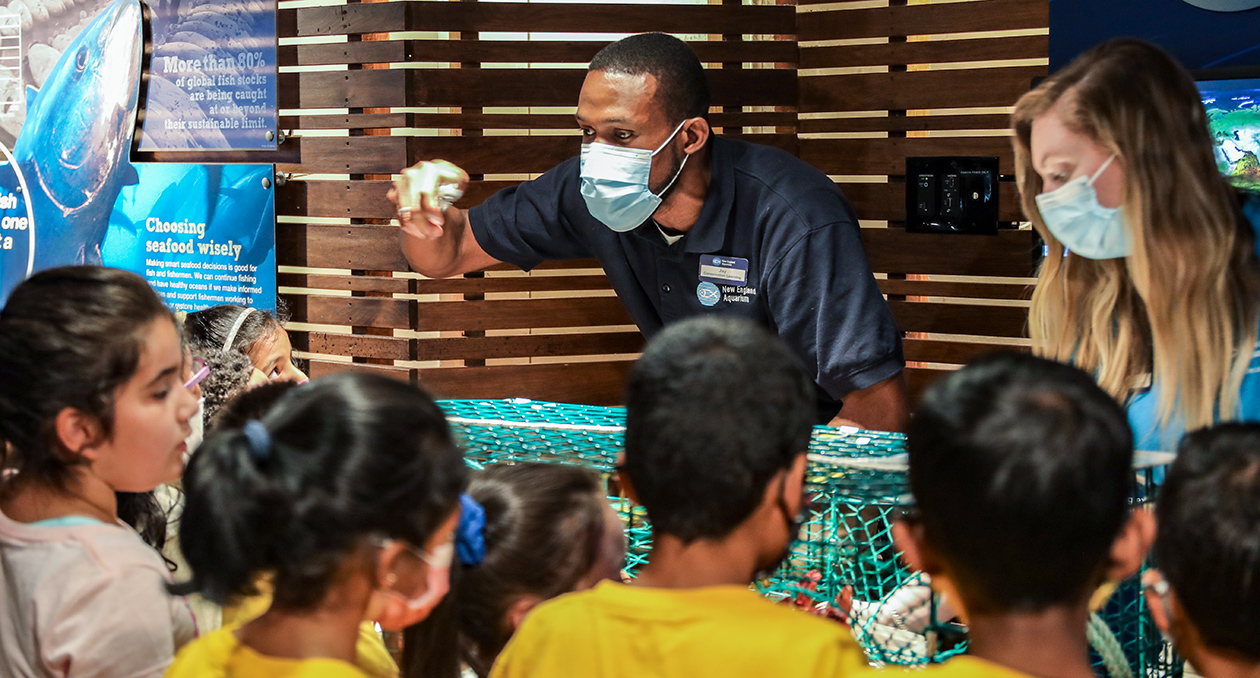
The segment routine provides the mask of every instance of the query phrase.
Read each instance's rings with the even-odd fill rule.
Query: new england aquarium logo
[[[697,297],[701,304],[707,307],[711,307],[717,304],[721,299],[721,293],[719,289],[715,284],[708,282],[700,282],[697,288]]]

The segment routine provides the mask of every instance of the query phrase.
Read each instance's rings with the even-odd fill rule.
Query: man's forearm
[[[843,407],[831,425],[855,425],[863,429],[885,431],[903,431],[908,417],[908,395],[903,371],[896,375],[862,390],[851,393],[843,399]]]

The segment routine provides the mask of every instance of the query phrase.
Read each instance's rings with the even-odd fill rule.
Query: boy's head
[[[629,377],[624,468],[627,484],[646,511],[656,531],[684,542],[722,539],[755,516],[767,519],[766,531],[778,533],[777,553],[782,553],[784,526],[801,510],[804,460],[814,422],[813,387],[793,353],[775,335],[747,320],[712,316],[691,319],[671,325],[652,340]],[[775,553],[775,545],[767,545],[767,553]]]
[[[1150,533],[1139,525],[1118,540],[1128,512],[1127,498],[1132,484],[1132,438],[1124,410],[1086,374],[1075,368],[1028,355],[998,354],[981,358],[932,385],[911,419],[908,433],[909,477],[921,520],[896,527],[898,540],[912,564],[952,588],[969,614],[1038,611],[1054,606],[1082,604],[1102,581],[1123,576],[1139,565],[1146,549],[1142,539]]]
[[[1146,593],[1155,621],[1174,641],[1179,649],[1205,676],[1211,676],[1210,656],[1250,664],[1260,663],[1260,424],[1229,423],[1191,433],[1184,438],[1160,494],[1156,510],[1158,524],[1154,555],[1171,592],[1158,585],[1159,573],[1148,573],[1147,579],[1156,585]]]

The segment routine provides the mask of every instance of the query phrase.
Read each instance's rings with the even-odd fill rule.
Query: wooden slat
[[[406,360],[410,359],[409,346],[412,340],[382,336],[354,335],[321,332],[309,332],[307,339],[307,350],[314,353],[372,358],[377,359]]]
[[[929,35],[970,32],[1046,28],[1049,24],[1049,3],[1045,0],[978,0],[973,2],[964,2],[905,5],[876,8],[811,12],[802,16],[798,23],[797,36],[800,41],[828,40],[894,36]]]
[[[292,28],[297,36],[353,34],[405,31],[469,31],[625,33],[656,31],[675,33],[695,33],[701,25],[706,33],[767,34],[791,34],[797,31],[795,10],[793,6],[655,5],[648,11],[638,4],[575,4],[447,3],[409,1],[317,7],[279,10],[278,22],[282,37],[292,37],[283,31]]]
[[[908,233],[898,228],[866,228],[861,230],[865,250],[874,271],[885,273],[926,274],[976,276],[1027,277],[1033,276],[1034,232],[1030,230],[1016,231],[1001,231],[996,235],[924,234]]]
[[[1011,175],[1014,169],[1012,144],[1008,137],[930,137],[926,138],[834,139],[800,139],[800,158],[828,174],[867,175],[902,175],[905,170],[905,157],[912,156],[957,155],[968,156],[999,156],[1000,174]]]
[[[1033,284],[1024,285],[1005,283],[964,282],[927,280],[879,279],[878,284],[882,293],[889,295],[911,296],[1017,300],[1027,300],[1031,298]]]
[[[633,321],[616,297],[583,297],[575,298],[481,301],[435,302],[421,305],[415,329],[419,331],[516,329],[536,327],[580,327],[614,325],[634,325]]]
[[[278,223],[276,228],[277,246],[277,261],[282,265],[378,271],[408,271],[409,267],[399,246],[398,227],[389,225],[357,225],[331,226]]]
[[[380,375],[404,381],[414,381],[414,370],[398,367],[357,363],[344,363],[313,359],[309,361],[310,378],[315,379],[333,374],[344,372],[355,372]]]
[[[277,273],[277,282],[279,286],[332,290],[387,293],[391,294],[408,293],[408,280],[401,278],[370,276],[336,275],[310,275],[290,273]]]
[[[904,372],[906,378],[909,401],[912,407],[917,404],[928,387],[938,379],[949,374],[953,370],[934,368],[925,368],[909,367]]]
[[[416,302],[404,300],[386,298],[317,296],[306,296],[306,322],[325,324],[398,329],[408,329],[412,326],[410,310]]]
[[[881,116],[850,118],[805,118],[798,121],[798,132],[803,133],[910,131],[971,130],[1007,130],[1010,126],[1010,119],[1009,115],[991,114],[983,115],[947,115]]]
[[[1023,353],[1030,351],[1029,347],[1017,345],[983,342],[976,343],[925,339],[905,339],[903,342],[904,354],[906,361],[952,364],[963,364],[979,356],[994,352],[1006,351]]]
[[[381,41],[281,46],[278,57],[281,66],[310,65],[422,62],[522,63],[522,54],[532,63],[588,63],[599,50],[608,45],[609,41],[521,41],[469,40],[389,40]],[[801,55],[794,41],[754,41],[736,42],[714,41],[689,41],[690,45],[702,62],[795,63]]]
[[[1008,337],[1022,337],[1026,335],[1027,308],[969,304],[896,301],[888,301],[899,328],[905,332],[919,332]]]
[[[519,397],[548,401],[598,405],[620,405],[624,399],[624,383],[634,362],[630,360],[619,361],[450,368],[420,369],[420,384],[441,398],[510,398]]]
[[[311,71],[285,74],[285,91],[289,92],[296,77],[297,96],[295,101],[289,93],[281,107],[298,109],[445,106],[568,106],[576,104],[586,73],[580,69],[371,69],[344,71]],[[791,106],[797,103],[797,71],[790,69],[709,70],[709,82],[714,105],[766,106]]]
[[[575,130],[576,126],[573,115],[515,113],[507,114],[460,113],[394,113],[390,114],[350,114],[283,116],[279,119],[281,128],[298,130],[325,129],[415,128],[420,129],[556,129]],[[739,126],[774,126],[789,127],[797,125],[797,114],[790,110],[728,113],[711,113],[709,119],[712,127]],[[1005,122],[998,126],[1005,127]]]
[[[391,174],[408,165],[409,138],[389,136],[358,136],[354,137],[307,137],[290,141],[285,144],[300,142],[300,162],[296,164],[283,164],[278,166],[278,170],[292,172],[370,174]]]
[[[476,337],[461,337],[417,340],[417,360],[481,360],[499,358],[514,358],[591,355],[631,354],[640,352],[644,344],[644,337],[639,332],[613,332],[609,333]]]
[[[436,158],[443,158],[461,167],[471,174],[512,173],[542,173],[580,152],[580,137],[567,136],[513,136],[493,137],[492,144],[488,137],[407,137],[410,163]],[[792,134],[760,134],[756,135],[725,135],[734,138],[769,145],[791,152],[796,151],[796,137]],[[1010,155],[1009,143],[1003,138]]]
[[[800,68],[823,68],[923,64],[1024,59],[1048,56],[1048,35],[971,39],[965,40],[940,40],[801,48],[800,53]]]
[[[1045,66],[1028,67],[1011,67],[815,76],[800,78],[800,108],[801,112],[892,110],[1002,106],[1012,106],[1020,95],[1030,89],[1033,78],[1048,74]]]
[[[905,198],[906,183],[902,180],[886,183],[864,183],[842,184],[841,188],[853,205],[860,219],[904,221],[906,217]],[[1024,219],[1019,203],[1018,190],[1014,182],[999,182],[999,221],[1020,221]]]

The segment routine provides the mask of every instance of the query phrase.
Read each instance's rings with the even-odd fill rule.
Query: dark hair
[[[708,316],[681,321],[666,328],[651,341],[628,378],[625,470],[641,504],[645,508],[656,532],[671,535],[685,541],[724,537],[752,514],[774,474],[789,467],[796,456],[806,451],[815,419],[814,388],[796,357],[776,335],[746,319]]]
[[[1111,546],[1127,515],[1127,499],[1132,486],[1132,435],[1123,409],[1087,374],[1071,366],[1027,355],[995,354],[978,359],[931,385],[911,418],[908,432],[909,478],[929,545],[948,563],[970,610],[1035,610],[1076,601],[1098,583]]]
[[[195,353],[203,357],[214,351],[233,350],[248,356],[254,349],[260,340],[268,339],[288,321],[287,311],[281,304],[275,314],[260,309],[228,304],[212,307],[188,314],[184,321],[185,330]],[[242,314],[246,314],[229,346],[224,346],[234,325],[242,318]]]
[[[221,429],[242,429],[250,419],[263,419],[281,398],[300,385],[295,382],[287,380],[281,381],[269,381],[246,390],[241,390],[217,411],[206,432],[207,436],[211,435]]]
[[[254,592],[253,582],[260,571],[274,572],[274,604],[283,609],[306,610],[319,605],[344,558],[364,539],[377,534],[421,547],[455,508],[468,473],[441,411],[429,395],[416,387],[378,375],[341,372],[288,392],[261,421],[267,435],[262,448],[240,429],[219,429],[194,455],[184,475],[185,504],[179,543],[192,572],[192,579],[171,589],[178,593],[198,592],[219,605]]]
[[[1178,455],[1167,475],[1156,506],[1158,528],[1154,551],[1155,559],[1188,616],[1207,646],[1239,653],[1251,661],[1260,661],[1260,424],[1229,423],[1189,433],[1180,444]]]
[[[193,354],[203,359],[210,368],[210,372],[201,383],[203,398],[202,420],[205,431],[212,428],[221,409],[247,388],[253,369],[252,363],[247,355],[234,351],[213,350],[209,351],[194,349]]]
[[[604,71],[629,75],[652,75],[656,81],[656,96],[670,122],[677,123],[687,118],[702,117],[707,119],[710,102],[709,86],[703,67],[694,52],[683,41],[664,33],[645,33],[624,38],[601,49],[590,62],[588,71]]]
[[[598,476],[590,469],[560,464],[525,463],[514,465],[494,465],[473,475],[467,492],[486,509],[485,558],[478,566],[462,567],[447,599],[428,618],[405,631],[403,666],[407,668],[404,675],[434,678],[454,678],[459,676],[461,659],[483,678],[514,632],[507,613],[520,596],[529,595],[546,600],[575,589],[597,562],[603,545],[605,496]]]

